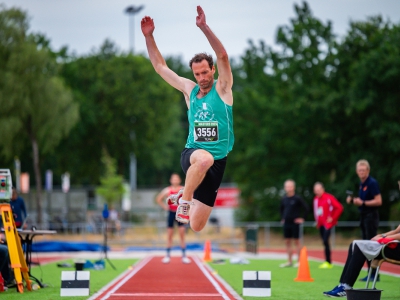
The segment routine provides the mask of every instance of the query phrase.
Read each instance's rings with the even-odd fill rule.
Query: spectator
[[[348,204],[352,203],[357,206],[360,213],[360,223],[362,234],[362,239],[369,240],[376,236],[379,223],[379,218],[378,207],[382,205],[382,199],[377,181],[369,175],[370,171],[370,166],[367,160],[359,160],[356,165],[356,172],[360,180],[358,197],[353,198],[349,195],[346,200]],[[367,281],[367,276],[361,279],[361,281]],[[372,274],[374,277],[375,273]]]
[[[172,245],[174,228],[174,224],[176,224],[178,228],[179,234],[182,253],[182,263],[187,264],[191,262],[189,258],[186,255],[185,232],[185,224],[177,221],[175,217],[178,206],[179,205],[173,204],[168,205],[165,200],[170,196],[175,194],[179,192],[182,187],[181,184],[181,179],[178,173],[173,173],[170,178],[170,186],[165,188],[157,195],[156,200],[158,204],[166,211],[168,212],[167,221],[167,241],[166,256],[162,260],[163,263],[170,263],[170,253]]]
[[[11,209],[12,210],[15,223],[16,227],[19,228],[24,224],[24,221],[27,216],[27,214],[25,204],[23,198],[20,197],[17,192],[15,188],[16,187],[13,187],[12,196],[10,203]]]
[[[339,281],[339,285],[334,288],[330,291],[323,292],[324,295],[331,297],[346,297],[346,290],[352,288],[366,260],[365,256],[356,243],[353,247],[353,243],[349,245],[348,256]],[[391,240],[400,240],[400,225],[395,230],[373,237],[371,241],[376,241],[380,243],[386,243]],[[385,256],[396,260],[400,260],[400,248],[399,246],[392,248],[389,246],[385,248]],[[381,252],[375,259],[381,259],[382,257]]]
[[[317,228],[319,229],[320,235],[323,241],[325,253],[325,262],[318,267],[324,269],[329,269],[333,267],[331,263],[331,253],[329,241],[331,230],[337,223],[338,220],[343,211],[343,207],[337,199],[332,195],[326,192],[324,187],[321,182],[316,182],[314,185],[314,192],[315,196],[313,201],[314,205],[314,215],[316,223]]]
[[[285,263],[280,265],[280,267],[290,267],[292,266],[297,267],[299,263],[293,264],[292,256],[293,252],[292,247],[292,240],[295,245],[298,258],[301,249],[300,240],[299,242],[300,232],[300,226],[304,221],[308,212],[308,206],[304,200],[299,196],[295,194],[295,182],[289,179],[285,181],[284,185],[284,189],[286,194],[281,200],[280,210],[281,216],[281,221],[283,224],[283,230],[288,257],[288,261]]]
[[[111,225],[111,230],[112,234],[119,233],[121,229],[121,222],[120,222],[117,210],[115,209],[113,205],[110,205],[109,216],[109,221]]]

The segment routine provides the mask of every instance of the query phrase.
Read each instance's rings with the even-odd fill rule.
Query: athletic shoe
[[[323,292],[323,295],[334,298],[342,297],[346,297],[346,292],[344,287],[340,285],[338,285],[338,286],[333,289],[334,290]]]
[[[178,222],[186,224],[189,223],[189,215],[190,205],[186,203],[182,203],[184,204],[179,204],[179,205],[176,212],[176,219]]]
[[[162,263],[166,264],[170,262],[170,257],[169,256],[165,256],[162,260]]]
[[[183,193],[183,188],[179,190],[178,193],[170,195],[166,200],[167,204],[170,205],[179,205],[179,199],[182,197]]]
[[[329,269],[333,268],[333,265],[326,261],[325,262],[321,264],[318,268],[323,269]]]
[[[281,269],[282,268],[291,267],[294,265],[290,262],[285,262],[287,263],[280,264]]]
[[[186,264],[190,264],[191,262],[191,261],[188,257],[184,256],[183,258],[182,256],[182,263]]]
[[[299,267],[299,263],[297,261],[293,266],[294,268],[298,268]]]
[[[368,275],[365,277],[358,280],[361,281],[366,282],[368,278]],[[375,274],[372,274],[370,280],[370,282],[373,282],[375,278]],[[381,281],[380,280],[380,277],[378,273],[377,282]]]

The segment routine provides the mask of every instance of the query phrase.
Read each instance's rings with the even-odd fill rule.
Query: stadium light
[[[130,24],[129,29],[130,49],[130,50],[133,54],[134,50],[134,15],[140,12],[144,7],[144,5],[136,6],[138,7],[131,5],[133,6],[128,6],[125,10],[125,14],[126,12],[129,16],[129,20]]]

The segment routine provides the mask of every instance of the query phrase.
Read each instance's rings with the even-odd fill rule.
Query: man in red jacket
[[[322,183],[316,182],[314,185],[314,192],[315,196],[313,201],[314,207],[314,214],[317,228],[319,229],[321,238],[322,238],[325,249],[325,253],[326,261],[318,267],[325,269],[329,269],[333,267],[331,263],[331,252],[330,248],[329,239],[332,227],[336,225],[339,218],[343,211],[343,207],[339,201],[332,195],[325,192],[325,189]]]

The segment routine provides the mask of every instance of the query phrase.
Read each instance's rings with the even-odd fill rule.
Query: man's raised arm
[[[146,44],[150,60],[156,72],[168,83],[172,86],[180,91],[184,94],[186,101],[188,101],[191,91],[195,85],[193,81],[179,76],[168,67],[157,46],[154,38],[153,33],[155,28],[154,21],[149,16],[145,16],[141,22],[141,27],[143,35],[145,36]]]
[[[206,19],[205,14],[203,10],[200,6],[197,6],[198,15],[196,18],[196,24],[202,31],[205,35],[214,51],[216,55],[217,59],[218,72],[219,74],[218,80],[217,89],[220,94],[221,98],[227,103],[233,101],[232,94],[233,78],[229,61],[228,55],[224,47],[221,42],[212,31],[206,23]]]

